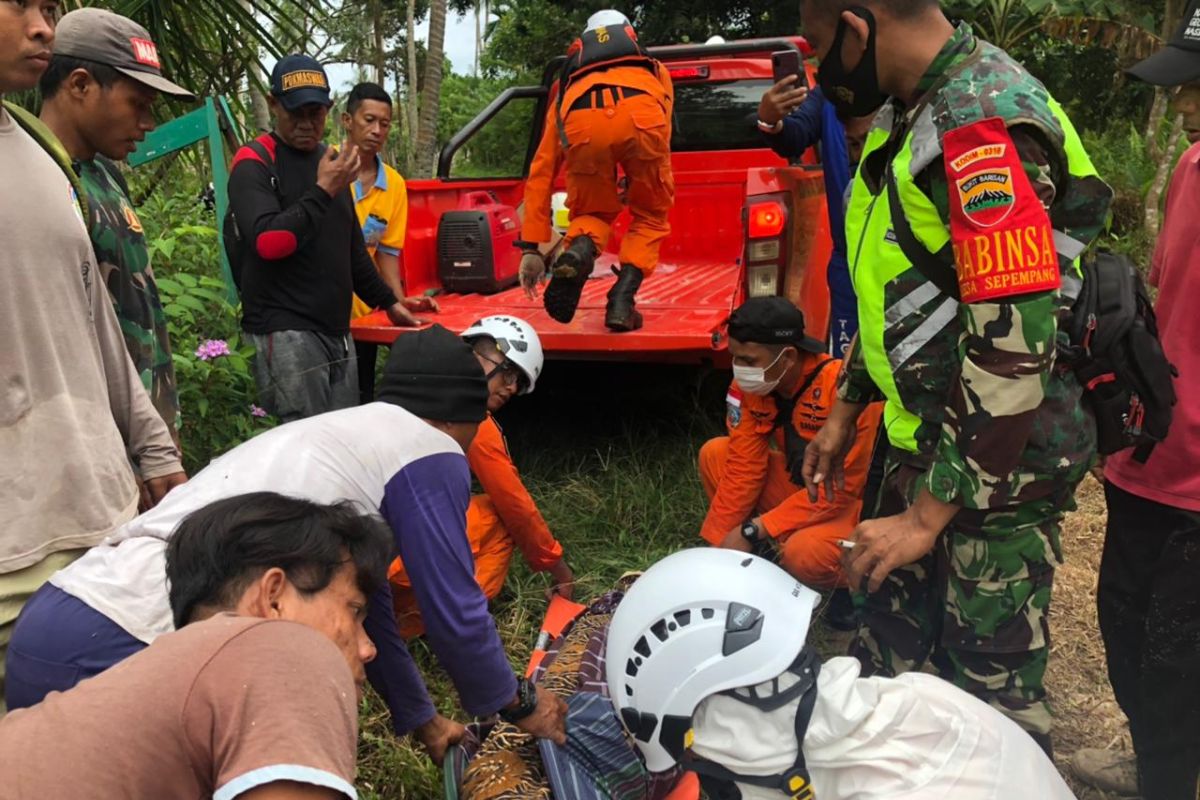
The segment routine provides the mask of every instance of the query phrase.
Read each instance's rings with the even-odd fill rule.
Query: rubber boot
[[[642,327],[643,317],[635,308],[635,296],[643,280],[643,272],[632,264],[623,264],[619,271],[614,269],[618,279],[607,294],[608,300],[606,309],[605,324],[609,329],[619,332],[633,331]]]
[[[551,280],[544,293],[543,300],[544,306],[549,316],[560,323],[569,323],[575,315],[584,286],[593,269],[597,251],[595,244],[591,238],[584,233],[574,239],[566,250],[561,253],[551,269]]]

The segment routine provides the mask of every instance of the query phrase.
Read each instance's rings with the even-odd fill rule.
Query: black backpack
[[[240,296],[242,272],[251,247],[240,230],[231,206],[226,211],[222,224],[224,249],[235,285]],[[275,166],[275,161],[271,151],[261,140],[271,134],[266,134],[248,142],[243,146],[254,152],[269,171],[271,184],[282,209],[283,199]]]
[[[1144,463],[1155,445],[1167,436],[1176,399],[1173,380],[1179,372],[1168,360],[1159,341],[1156,316],[1137,268],[1124,256],[1106,251],[1099,251],[1082,257],[1082,287],[1063,329],[1069,334],[1069,344],[1058,351],[1059,364],[1074,371],[1084,390],[1083,399],[1096,423],[1098,452],[1103,456],[1133,447],[1135,460]],[[960,297],[953,258],[949,247],[936,254],[929,252],[916,238],[904,213],[893,213],[892,224],[899,246],[914,266],[947,296]],[[902,210],[895,181],[889,166],[886,179],[890,208]]]

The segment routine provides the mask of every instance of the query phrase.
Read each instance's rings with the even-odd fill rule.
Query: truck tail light
[[[753,196],[746,210],[746,232],[747,296],[752,297],[776,296],[781,288],[782,277],[787,259],[786,231],[788,214],[784,194]]]
[[[703,80],[709,78],[709,66],[704,65],[700,66],[677,66],[668,67],[668,71],[672,81]]]
[[[747,271],[747,295],[752,298],[759,297],[771,297],[778,294],[779,282],[779,268],[777,264],[751,265]]]
[[[759,239],[779,236],[784,229],[786,214],[784,207],[780,202],[772,200],[756,203],[749,208],[749,216],[748,235],[750,239]]]

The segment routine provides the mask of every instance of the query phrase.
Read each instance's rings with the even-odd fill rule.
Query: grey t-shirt
[[[111,303],[97,269],[90,240],[67,179],[56,163],[4,110],[0,111],[0,273],[0,431],[0,576],[37,563],[54,552],[95,545],[136,513],[137,491],[128,455],[136,457],[143,478],[157,477],[182,470],[176,448],[132,366]]]

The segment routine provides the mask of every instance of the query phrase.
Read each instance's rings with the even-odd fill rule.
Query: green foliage
[[[1138,264],[1147,265],[1153,242],[1145,230],[1144,215],[1145,198],[1158,166],[1149,153],[1147,143],[1136,126],[1115,124],[1101,133],[1084,133],[1082,138],[1097,170],[1114,191],[1111,225],[1107,235],[1107,245],[1114,249],[1129,254]]]
[[[1078,129],[1099,132],[1110,128],[1115,121],[1144,120],[1153,100],[1153,87],[1138,81],[1126,80],[1121,73],[1116,54],[1112,50],[1098,46],[1077,44],[1040,33],[1030,37],[1012,52],[1064,107]]]
[[[208,461],[274,424],[271,419],[253,415],[256,390],[250,366],[254,348],[242,341],[239,309],[227,303],[220,268],[217,233],[212,213],[195,200],[199,193],[199,183],[180,167],[172,170],[171,178],[182,178],[173,194],[154,193],[138,211],[146,232],[157,284],[168,320],[183,419],[181,434],[186,469],[192,472],[206,465]],[[201,358],[197,351],[209,340],[225,341],[229,354]]]
[[[455,177],[514,177],[522,175],[525,157],[534,121],[535,100],[513,100],[457,153],[451,174]],[[442,102],[437,131],[438,147],[442,146],[506,88],[528,82],[537,83],[537,78],[522,80],[520,76],[507,79],[446,74],[442,86]]]

